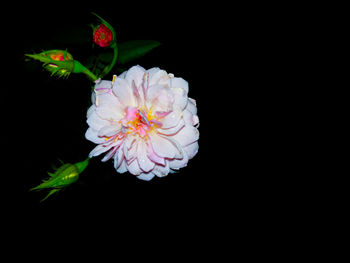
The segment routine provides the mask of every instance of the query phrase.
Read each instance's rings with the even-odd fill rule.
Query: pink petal
[[[127,121],[135,121],[133,120],[137,119],[138,115],[138,109],[135,107],[127,107],[126,110],[126,115],[125,117]]]

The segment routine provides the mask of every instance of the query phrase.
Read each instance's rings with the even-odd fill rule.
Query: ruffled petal
[[[167,139],[159,135],[155,134],[149,134],[154,152],[159,156],[161,157],[168,158],[174,158],[178,153],[178,151],[176,147]]]
[[[124,159],[125,161],[123,150],[123,145],[120,145],[120,146],[117,150],[114,156],[114,168],[117,169],[118,169],[118,168],[122,163]]]
[[[120,166],[116,169],[118,173],[124,173],[128,171],[126,162],[127,161],[123,160]]]
[[[157,129],[158,133],[163,134],[161,135],[172,136],[179,132],[185,125],[184,119],[180,119],[179,123],[175,126],[171,128],[164,129],[161,127]]]
[[[152,171],[152,173],[153,173],[158,177],[163,177],[168,175],[170,170],[169,166],[169,162],[167,159],[164,166],[158,165],[156,165]]]
[[[117,77],[114,82],[112,90],[114,94],[125,107],[128,106],[136,106],[135,100],[133,95],[132,94],[131,86],[129,86],[128,82],[124,79]]]
[[[143,77],[146,71],[143,67],[136,65],[138,66],[134,66],[127,71],[125,77],[125,79],[128,83],[130,87],[131,87],[133,83],[133,81],[138,89],[141,85],[143,80]]]
[[[190,125],[185,125],[178,133],[171,137],[173,139],[180,143],[181,146],[186,146],[198,140],[199,138],[199,134],[198,130],[194,127]]]
[[[181,110],[184,110],[187,105],[188,101],[188,96],[187,98],[188,90],[188,82],[181,78],[171,78],[168,82],[174,94],[174,107],[175,107]]]
[[[189,97],[188,102],[186,108],[188,110],[194,115],[197,115],[196,101],[190,98]]]
[[[165,159],[164,158],[157,155],[154,151],[152,145],[153,144],[149,142],[148,144],[147,142],[147,155],[150,160],[157,164],[163,165],[164,167],[165,163]]]
[[[194,142],[194,143],[188,145],[183,148],[184,150],[187,154],[189,159],[191,159],[197,154],[199,147],[199,146],[198,142]]]
[[[187,95],[189,90],[189,86],[187,81],[182,78],[175,77],[170,79],[170,84],[172,89],[179,89],[183,90],[187,97]]]
[[[176,170],[184,167],[187,166],[188,160],[189,160],[188,155],[186,151],[182,149],[182,152],[183,158],[179,159],[175,159],[169,160],[169,167],[172,169],[176,169]]]
[[[100,144],[105,142],[105,139],[103,138],[98,137],[97,132],[97,131],[91,128],[88,128],[88,129],[85,134],[85,138],[88,140],[93,142],[97,144]]]
[[[86,117],[89,118],[93,112],[94,112],[96,108],[95,105],[91,105],[93,106],[90,106],[87,112],[87,113]]]
[[[172,112],[163,118],[161,120],[162,125],[161,127],[162,129],[166,129],[171,128],[177,126],[182,116],[182,112],[180,111],[172,111]]]
[[[105,152],[109,150],[114,146],[115,146],[115,144],[111,144],[107,146],[103,145],[104,144],[100,144],[96,146],[89,154],[89,156],[90,158],[100,155],[100,154]]]
[[[97,80],[95,85],[94,90],[100,91],[104,90],[108,90],[108,89],[110,90],[112,86],[112,81],[106,80],[99,80],[101,79]]]
[[[145,181],[149,181],[154,178],[155,174],[151,172],[147,173],[142,173],[138,176],[137,177],[137,178]]]
[[[147,172],[151,171],[154,168],[155,164],[155,163],[150,160],[147,155],[147,147],[144,141],[139,141],[138,144],[137,156],[137,160],[142,171]]]
[[[87,120],[88,125],[95,130],[99,131],[102,127],[110,125],[110,122],[99,117],[95,110],[94,111],[90,113],[89,118]]]
[[[110,137],[115,135],[120,132],[121,128],[121,125],[119,124],[120,125],[105,126],[99,130],[98,135],[100,137],[104,136],[106,137]]]
[[[127,168],[130,173],[134,175],[140,175],[142,172],[137,161],[136,160],[135,158],[131,163],[127,163]]]
[[[166,111],[164,112],[170,111],[173,109],[174,97],[174,95],[170,88],[166,86],[162,85],[153,85],[148,88],[147,95],[147,99],[146,104],[148,108],[152,108],[155,111]]]
[[[145,72],[149,73],[149,83],[150,85],[161,84],[165,84],[169,79],[170,78],[166,71],[160,69],[156,67],[148,70]]]

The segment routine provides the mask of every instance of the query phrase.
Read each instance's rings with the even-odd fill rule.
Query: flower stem
[[[114,41],[114,43],[109,47],[113,48],[113,57],[111,63],[106,67],[104,69],[101,74],[101,77],[103,77],[107,75],[113,68],[116,63],[118,56],[118,49],[116,41]]]
[[[75,73],[82,73],[88,76],[92,81],[95,81],[99,78],[88,69],[79,62],[80,61],[74,60],[74,68],[72,72]]]
[[[85,170],[89,163],[90,157],[88,157],[83,161],[75,163],[76,168],[77,166],[78,172],[80,174]]]

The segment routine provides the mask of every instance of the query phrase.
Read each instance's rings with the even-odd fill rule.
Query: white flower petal
[[[146,71],[143,67],[136,65],[138,66],[134,66],[127,71],[125,77],[125,79],[128,83],[131,88],[132,83],[134,82],[136,85],[136,87],[140,87],[142,83],[143,77]]]
[[[140,167],[142,171],[147,172],[151,171],[154,167],[155,165],[155,163],[150,160],[147,156],[147,147],[144,141],[139,141],[138,143],[137,156],[137,160]]]
[[[182,116],[182,112],[180,111],[172,111],[172,112],[160,120],[162,124],[161,128],[164,129],[172,128],[173,127],[177,126]]]
[[[194,127],[190,125],[185,125],[178,133],[171,137],[173,139],[180,143],[181,146],[186,146],[198,140],[199,138],[199,134],[198,130]]]
[[[131,86],[129,86],[128,82],[124,79],[117,77],[114,82],[113,84],[113,88],[112,89],[114,94],[125,107],[128,106],[136,106],[134,98],[132,94]]]
[[[117,125],[111,125],[105,126],[99,130],[98,135],[99,136],[101,137],[102,136],[110,137],[117,134],[119,131],[120,133],[121,125],[119,124],[115,124]]]
[[[154,178],[155,174],[151,172],[147,173],[142,173],[138,176],[137,177],[137,178],[145,181],[149,181]]]
[[[147,155],[150,160],[157,164],[163,165],[164,167],[165,163],[165,159],[164,158],[159,156],[155,153],[153,149],[152,144],[153,143],[149,142],[147,144]]]
[[[183,148],[184,150],[187,154],[189,159],[191,159],[197,154],[199,147],[199,146],[198,142],[195,142],[191,144],[186,146]]]
[[[95,110],[91,112],[87,120],[88,125],[95,130],[99,131],[102,127],[110,125],[110,122],[99,117],[99,114],[98,116]]]
[[[152,85],[158,84],[162,84],[166,83],[169,79],[169,77],[166,71],[162,70],[158,68],[153,68],[147,71],[149,74],[149,84]]]
[[[169,166],[169,162],[170,161],[166,160],[165,165],[166,166],[156,165],[152,171],[152,173],[153,173],[158,177],[162,177],[167,176],[170,170]]]
[[[117,107],[113,107],[113,105],[101,105],[97,107],[96,108],[96,112],[100,118],[113,122],[116,122],[122,119],[123,117],[123,115]]]
[[[183,118],[184,122],[188,125],[193,125],[191,126],[195,125],[193,123],[193,115],[190,111],[186,109],[186,110],[183,111]]]
[[[105,106],[117,108],[118,111],[122,113],[125,107],[122,105],[118,99],[111,90],[108,90],[108,92],[104,92],[100,94],[96,94],[96,98],[95,105],[98,106]],[[95,91],[96,93],[96,90]]]
[[[155,134],[149,134],[154,152],[159,156],[161,157],[168,158],[174,158],[177,153],[178,155],[178,151],[176,147],[167,139],[159,135]]]
[[[169,167],[172,169],[179,169],[184,167],[187,166],[188,160],[189,160],[187,152],[184,150],[182,150],[183,158],[181,159],[175,159],[169,160]]]
[[[86,117],[89,118],[90,116],[95,110],[96,109],[95,105],[91,105],[93,106],[90,106],[87,112],[87,113]]]
[[[189,97],[188,102],[186,108],[188,110],[194,115],[197,115],[196,101],[190,98]]]
[[[111,149],[115,144],[113,144],[115,143],[111,144],[107,146],[106,146],[102,144],[97,145],[89,154],[89,156],[90,158],[100,155],[100,154],[105,152]]]
[[[170,128],[164,129],[161,127],[157,129],[158,133],[159,133],[163,134],[161,135],[172,136],[179,132],[185,125],[184,119],[180,119],[179,123],[174,127]]]
[[[147,99],[146,104],[148,108],[152,107],[154,111],[171,111],[173,108],[174,99],[174,95],[170,88],[166,86],[162,85],[152,85],[154,86],[150,86],[147,92]]]
[[[170,84],[170,87],[173,89],[179,89],[183,90],[185,95],[187,96],[189,90],[188,83],[187,81],[182,78],[180,78],[174,77],[169,80]]]
[[[88,128],[88,129],[85,134],[85,137],[86,139],[91,141],[97,144],[100,144],[105,142],[105,139],[103,138],[98,137],[97,132],[97,131],[91,128]]]
[[[137,161],[136,160],[135,158],[131,163],[127,164],[127,168],[130,173],[134,175],[140,175],[142,172],[139,166]]]
[[[121,145],[117,150],[114,156],[114,168],[117,169],[118,169],[118,167],[122,164],[123,160],[125,160],[124,158],[123,145]]]
[[[125,159],[129,162],[137,158],[137,154],[138,144],[136,140],[134,139],[127,138],[124,143],[124,147],[123,148]]]
[[[117,169],[117,172],[120,173],[124,173],[128,171],[126,162],[124,159],[121,164]]]

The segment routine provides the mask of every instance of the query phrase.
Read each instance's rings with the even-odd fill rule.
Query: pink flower
[[[92,97],[93,103],[87,113],[87,122],[89,126],[85,136],[89,140],[98,144],[88,155],[92,157],[105,153],[103,162],[113,158],[115,168],[120,174],[127,171],[143,180],[150,180],[155,176],[162,177],[187,165],[188,161],[195,156],[198,150],[199,133],[197,128],[199,123],[195,101],[187,96],[188,92],[188,83],[184,80],[157,68],[146,70],[139,66],[134,66],[111,81],[101,80],[96,81],[95,91]]]

